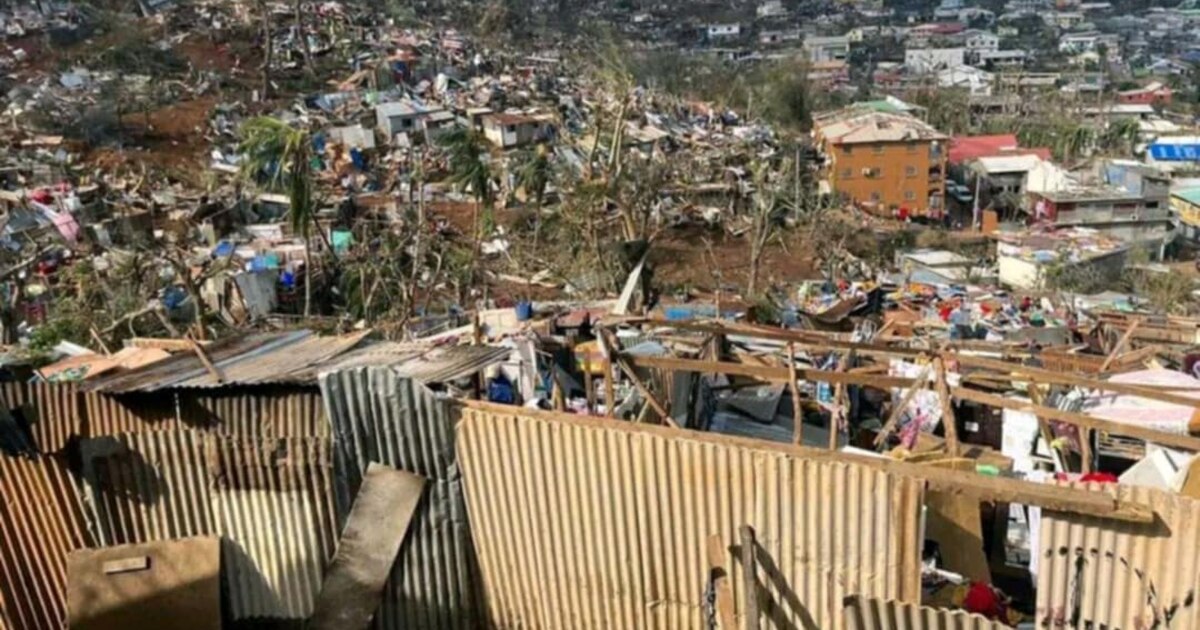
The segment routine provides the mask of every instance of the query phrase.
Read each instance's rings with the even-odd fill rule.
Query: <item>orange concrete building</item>
[[[867,210],[881,214],[900,213],[902,208],[914,216],[941,217],[945,209],[945,190],[948,137],[921,120],[903,113],[881,112],[869,107],[852,107],[817,116],[814,122],[814,138],[817,149],[825,156],[823,183],[829,191],[843,195]]]

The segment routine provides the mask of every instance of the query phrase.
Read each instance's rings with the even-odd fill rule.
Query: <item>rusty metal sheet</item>
[[[321,337],[307,330],[252,334],[207,346],[204,350],[220,376],[219,380],[194,353],[180,353],[169,358],[143,367],[80,384],[80,390],[112,393],[149,392],[166,389],[219,387],[225,385],[242,385],[314,382],[318,368],[355,346],[364,338],[365,332],[335,337]]]
[[[859,596],[852,596],[846,599],[844,610],[845,626],[846,630],[1009,630],[1009,626],[989,620],[982,616],[959,611],[954,611]]]
[[[65,459],[59,456],[42,456],[31,459],[0,456],[0,616],[12,630],[56,630],[63,627],[67,616],[67,556],[72,551],[91,544],[76,483],[70,474]]]
[[[337,526],[332,493],[332,462],[328,438],[286,438],[282,439],[210,436],[206,438],[215,531],[225,537],[227,563],[225,569],[230,617],[235,620],[268,618],[297,620],[309,617],[322,582],[324,570],[334,552]]]
[[[331,432],[325,413],[319,390],[311,386],[260,386],[247,388],[232,388],[217,390],[185,390],[177,392],[179,403],[179,413],[184,424],[191,427],[207,427],[218,435],[254,437],[328,437]]]
[[[185,427],[179,421],[175,396],[171,393],[146,394],[137,393],[113,395],[96,392],[81,393],[84,416],[85,436],[95,438],[130,433],[139,433],[151,431],[178,430]]]
[[[77,390],[73,384],[12,382],[0,383],[0,401],[10,410],[21,409],[29,425],[39,451],[43,453],[55,453],[61,451],[72,438],[82,434],[83,426]]]
[[[427,478],[427,496],[400,551],[375,621],[375,628],[389,630],[420,628],[450,630],[481,625],[483,606],[476,555],[472,543],[454,445],[455,412],[451,402],[411,379],[400,378],[390,367],[369,367],[323,373],[319,381],[334,437],[338,513],[344,520],[367,466],[374,461]]]
[[[160,431],[85,439],[81,443],[84,480],[95,521],[94,529],[99,543],[106,546],[212,535],[216,533],[210,509],[211,498],[205,459],[203,436],[199,431]]]
[[[1166,492],[1147,488],[1108,485],[1090,487],[1096,491],[1113,493],[1120,498],[1150,505],[1157,517],[1153,524],[1140,525],[1044,511],[1039,535],[1036,621],[1039,627],[1070,628],[1200,628],[1200,501]]]
[[[425,479],[417,475],[373,463],[368,468],[346,524],[345,529],[308,626],[311,630],[366,630],[380,605],[383,590],[422,495]]]
[[[710,434],[651,429],[620,422],[513,410],[512,415],[466,407],[459,425],[458,451],[465,480],[473,537],[479,550],[491,624],[498,627],[695,629],[704,625],[705,542],[717,534],[731,550],[738,547],[737,527],[753,526],[757,537],[758,595],[764,620],[776,627],[842,629],[842,601],[853,594],[915,603],[919,599],[920,561],[919,517],[924,494],[923,482],[854,463],[809,460],[779,448],[752,446]],[[745,610],[744,574],[740,562],[731,564],[737,611]]]
[[[193,538],[74,551],[69,558],[69,625],[72,630],[126,630],[144,628],[171,628],[175,630],[222,630],[220,585],[221,569],[220,541],[216,538]]]

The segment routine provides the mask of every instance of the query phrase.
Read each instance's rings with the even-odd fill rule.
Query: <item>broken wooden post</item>
[[[754,529],[748,525],[741,525],[739,529],[739,536],[742,566],[743,570],[743,586],[745,601],[745,607],[743,613],[743,630],[759,630],[760,626],[758,598],[756,552],[756,539]]]
[[[1133,320],[1122,336],[1103,362],[1099,370],[1102,373],[1107,371],[1123,350],[1140,324],[1142,319],[1138,318]]]
[[[904,410],[916,395],[917,391],[923,389],[927,381],[932,366],[932,362],[925,365],[914,381],[912,385],[905,393],[897,405],[892,411],[887,421],[880,431],[876,438],[874,443],[876,447],[882,446],[895,428]]]
[[[803,445],[803,413],[797,381],[798,379],[795,364],[795,358],[794,343],[788,342],[788,360],[789,382],[794,419],[793,443],[799,445]]]
[[[614,350],[609,344],[603,330],[601,330],[597,336],[604,358],[603,368],[604,372],[605,402],[605,416],[609,418],[614,418],[615,400],[615,391],[612,370],[613,372],[613,363],[612,358]]]
[[[224,383],[223,376],[216,366],[212,362],[198,342],[194,338],[188,337],[188,341],[191,348],[206,369],[218,384]]]
[[[725,563],[726,550],[720,535],[710,535],[707,541],[707,552],[709,568],[709,583],[715,595],[715,614],[718,630],[736,630],[736,619],[733,593]]]
[[[948,453],[952,456],[957,456],[959,452],[959,442],[956,419],[946,377],[945,360],[941,357],[935,358],[936,366],[936,387],[942,409],[942,418],[945,429],[946,444]]]

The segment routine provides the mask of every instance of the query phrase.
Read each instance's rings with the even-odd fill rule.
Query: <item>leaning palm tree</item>
[[[527,193],[533,197],[535,214],[534,221],[534,243],[536,247],[540,242],[540,235],[542,224],[542,213],[546,192],[553,175],[553,165],[546,145],[540,144],[535,151],[524,156],[516,173],[516,177],[519,184]]]
[[[311,136],[306,129],[294,127],[279,118],[264,116],[249,119],[241,126],[239,150],[243,157],[242,177],[253,183],[264,184],[269,189],[285,192],[289,198],[289,222],[293,232],[302,236],[305,248],[305,293],[304,316],[311,316],[311,228],[315,220],[311,163],[313,156]]]

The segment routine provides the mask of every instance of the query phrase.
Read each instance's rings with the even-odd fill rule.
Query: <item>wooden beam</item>
[[[975,497],[982,502],[1016,503],[1080,515],[1137,523],[1152,523],[1155,517],[1150,507],[1144,504],[1114,497],[1110,494],[1068,487],[1037,483],[1014,478],[994,477],[969,472],[951,471],[889,459],[718,434],[644,424],[637,424],[601,418],[523,408],[514,413],[526,418],[540,418],[572,425],[640,435],[651,435],[696,443],[738,447],[755,451],[802,458],[809,461],[853,464],[897,475],[923,480],[930,490],[952,491]],[[514,407],[481,401],[458,400],[457,405],[492,412],[500,419],[513,418]]]
[[[914,357],[920,354],[920,350],[890,347],[885,344],[854,342],[831,338],[821,333],[806,331],[797,331],[784,329],[747,326],[734,326],[709,322],[675,321],[653,318],[640,318],[614,322],[606,321],[601,325],[610,325],[614,323],[638,324],[654,327],[664,327],[706,333],[725,335],[734,335],[784,343],[793,342],[800,348],[815,348],[825,350],[854,350],[864,356],[903,357]]]
[[[605,358],[603,363],[604,377],[606,417],[613,418],[615,406],[615,390],[613,376],[612,372],[613,368],[613,363],[612,358],[614,349],[609,347],[607,338],[604,334],[597,335],[597,339],[600,345]]]
[[[839,438],[842,419],[848,419],[850,411],[847,399],[847,384],[838,382],[835,386],[835,394],[834,405],[830,416],[829,439],[829,450],[836,450],[839,445]],[[845,373],[849,371],[849,366],[854,360],[855,353],[851,351],[841,357],[836,372]]]
[[[195,340],[181,339],[153,338],[143,337],[139,338],[135,337],[130,339],[125,342],[127,346],[142,348],[150,348],[159,349],[170,352],[187,352],[192,351],[192,343],[198,343],[201,345],[206,345],[211,342],[196,342]]]
[[[753,528],[748,525],[743,525],[738,528],[743,574],[743,589],[745,601],[745,607],[743,613],[743,630],[760,630],[758,595],[756,537]]]
[[[888,419],[876,437],[874,443],[877,447],[883,445],[894,430],[904,410],[916,395],[917,391],[923,389],[928,377],[932,365],[932,362],[925,365],[919,373],[912,386],[910,386],[900,400],[898,404],[892,411]]]
[[[953,398],[993,407],[1025,412],[1041,418],[1058,421],[1080,427],[1141,439],[1165,446],[1169,446],[1200,453],[1200,438],[1187,435],[1166,433],[1135,425],[1130,425],[1089,416],[1080,413],[1064,411],[1023,401],[961,387],[951,388],[951,394]]]
[[[958,353],[952,353],[944,356],[963,366],[981,368],[1008,374],[1015,374],[1025,378],[1019,380],[1028,380],[1044,384],[1057,384],[1122,394],[1126,394],[1191,407],[1200,407],[1200,399],[1187,397],[1169,392],[1135,385],[1106,381],[1002,361]]]
[[[788,359],[789,383],[794,419],[793,444],[803,445],[803,411],[800,399],[799,387],[797,383],[797,371],[795,365],[795,358],[794,345],[789,342],[788,349]]]
[[[1115,359],[1120,355],[1124,348],[1129,342],[1133,334],[1141,323],[1141,319],[1134,319],[1132,323],[1126,330],[1104,361],[1101,366],[1099,372],[1106,372]]]
[[[617,359],[617,364],[625,375],[633,384],[638,391],[647,399],[647,403],[658,413],[664,422],[669,425],[677,428],[676,424],[669,414],[666,409],[655,397],[637,376],[633,369],[624,358],[619,356]]]
[[[671,370],[746,376],[774,383],[787,383],[790,373],[786,367],[760,366],[729,362],[716,362],[666,357],[654,357],[621,355],[631,366]],[[842,383],[883,389],[908,387],[913,384],[913,379],[884,376],[870,374],[841,373],[824,370],[802,369],[796,369],[797,379],[834,383]]]
[[[224,383],[224,379],[221,373],[218,369],[212,362],[204,350],[195,339],[188,337],[192,351],[196,354],[199,359],[206,369],[218,383]]]
[[[718,630],[737,630],[733,591],[726,566],[726,551],[721,536],[713,534],[707,538],[707,556],[709,567],[709,582],[715,594],[716,621]]]
[[[957,456],[959,449],[956,418],[953,407],[953,402],[949,394],[949,389],[946,377],[946,371],[944,361],[940,356],[936,360],[936,390],[938,394],[943,412],[942,416],[948,452],[953,456]]]

